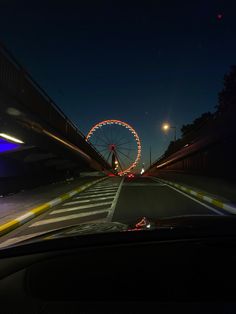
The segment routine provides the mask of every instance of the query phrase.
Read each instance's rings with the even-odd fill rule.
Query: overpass
[[[95,171],[106,174],[112,172],[111,165],[107,163],[91,143],[87,142],[84,135],[78,129],[46,93],[25,70],[9,52],[1,43],[0,48],[0,149],[0,192],[11,192],[12,189],[17,189],[18,183],[24,178],[24,184],[37,185],[49,180],[58,180],[70,176],[79,176],[81,172],[93,172]]]

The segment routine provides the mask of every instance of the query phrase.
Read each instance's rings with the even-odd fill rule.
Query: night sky
[[[152,147],[153,160],[164,152],[173,136],[172,131],[167,136],[160,131],[162,122],[167,121],[176,126],[179,137],[182,124],[189,123],[203,112],[213,111],[217,101],[218,93],[222,87],[224,75],[232,64],[236,64],[236,1],[197,0],[177,1],[142,1],[142,5],[135,2],[101,1],[68,1],[0,1],[0,39],[20,62],[72,120],[85,135],[95,123],[105,119],[120,119],[131,124],[141,137],[143,150],[142,162],[147,166],[149,161],[149,147]]]

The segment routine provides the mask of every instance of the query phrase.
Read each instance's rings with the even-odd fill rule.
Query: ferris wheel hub
[[[109,150],[112,151],[114,151],[116,149],[116,145],[114,144],[110,144],[109,146]]]

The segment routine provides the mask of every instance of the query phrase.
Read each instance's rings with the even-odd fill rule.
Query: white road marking
[[[109,180],[101,182],[98,184],[96,185],[99,186],[109,186],[107,185],[112,186],[119,186],[119,182],[120,178],[119,176],[118,181],[114,182],[108,181]]]
[[[88,192],[92,191],[96,191],[94,192],[99,191],[115,191],[119,188],[94,188],[89,190],[88,191]]]
[[[103,213],[108,212],[108,209],[104,210],[100,210],[89,212],[76,214],[70,215],[54,218],[47,219],[38,221],[28,227],[34,227],[48,224],[58,222],[74,219],[80,218],[87,217],[98,214],[102,214]]]
[[[94,198],[98,197],[102,196],[100,197],[107,196],[114,196],[115,198],[116,193],[111,192],[109,193],[92,194],[89,194],[85,196],[86,195],[75,197],[75,199],[83,199]]]
[[[59,197],[49,202],[48,203],[52,206],[54,206],[62,202],[62,199]]]
[[[95,194],[108,193],[116,193],[117,189],[110,189],[108,190],[101,189],[97,190],[92,190],[85,193],[89,195],[91,194]],[[85,195],[84,193],[83,195]]]
[[[104,185],[94,185],[93,188],[118,188],[119,186],[119,184],[114,185],[112,184],[108,184]]]
[[[17,237],[15,237],[8,239],[0,244],[0,248],[3,248],[8,246],[13,245],[17,243],[31,238],[34,237],[38,236],[46,232],[44,231],[40,232],[34,233],[33,234],[29,234]]]
[[[151,184],[147,183],[149,184],[145,183],[124,183],[123,186],[135,187],[139,186],[137,187],[144,187],[142,186],[147,187],[155,187],[164,186],[167,184],[159,183]]]
[[[88,191],[81,193],[82,196],[78,196],[71,199],[71,202],[66,202],[60,206],[67,206],[53,211],[48,215],[52,215],[60,213],[65,213],[69,211],[86,209],[87,208],[94,208],[100,206],[107,206],[108,208],[98,210],[94,210],[90,212],[81,212],[77,214],[69,215],[64,215],[60,217],[51,218],[38,221],[28,227],[34,227],[47,224],[74,219],[82,217],[87,217],[98,214],[102,214],[107,213],[110,219],[112,219],[118,198],[124,179],[123,177],[121,180],[119,178],[119,184],[117,183],[108,185],[107,183],[97,185],[93,188],[88,189]],[[101,203],[95,204],[91,204],[91,202],[95,202],[98,201],[106,201]],[[78,204],[78,206],[66,207],[73,204]],[[107,222],[107,218],[103,217],[102,220]]]
[[[93,204],[78,206],[72,207],[60,209],[55,210],[49,213],[49,215],[53,215],[55,214],[67,212],[72,211],[83,209],[92,208],[102,206],[109,205],[113,204],[110,202],[105,202],[101,203]]]
[[[46,230],[34,233],[24,235],[5,240],[4,242],[0,243],[0,248],[8,247],[8,246],[17,244],[18,243],[22,241],[29,240],[33,239],[38,236],[43,235],[45,234],[47,237],[48,232],[52,232],[54,231],[58,232],[63,231],[65,227],[61,226],[63,227],[55,228],[50,228],[50,230]],[[96,219],[88,221],[91,223],[95,223],[104,222],[104,218],[99,218],[101,219]],[[79,226],[78,225],[77,223],[67,224],[66,228]]]
[[[72,191],[68,193],[71,197],[75,195],[75,194],[79,194],[78,193],[77,191]]]
[[[80,195],[86,196],[87,194],[88,196],[91,195],[96,195],[101,194],[101,193],[105,195],[106,194],[112,194],[113,193],[114,195],[115,191],[110,191],[102,193],[102,191],[96,191],[98,192],[94,191],[89,191],[91,192],[87,192]]]
[[[118,187],[119,186],[119,182],[117,183],[108,183],[106,180],[106,182],[94,185],[95,186],[117,186]]]
[[[120,182],[120,184],[115,197],[112,203],[112,205],[109,212],[107,217],[107,221],[112,221],[112,220],[116,206],[118,200],[122,187],[124,181],[124,177],[123,177]]]
[[[223,213],[204,203],[196,199],[197,198],[192,197],[184,192],[181,191],[175,188],[170,185],[166,184],[167,187],[172,189],[188,198],[208,209],[220,215],[224,215]],[[158,180],[160,182],[159,180],[155,178],[150,178],[155,181]]]
[[[111,199],[115,198],[112,196],[108,197],[110,196],[106,197],[104,197],[89,199],[74,201],[68,202],[62,205],[62,206],[66,206],[75,204],[84,203],[88,203],[90,202],[104,200]]]
[[[34,216],[35,215],[31,212],[29,212],[25,214],[20,216],[21,217],[16,218],[17,221],[21,222],[25,220],[30,217]]]

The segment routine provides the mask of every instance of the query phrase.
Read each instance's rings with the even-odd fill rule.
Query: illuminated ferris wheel
[[[123,175],[128,173],[134,169],[137,165],[140,159],[141,155],[141,144],[140,139],[136,131],[128,123],[117,120],[107,120],[100,122],[93,126],[87,135],[86,140],[93,144],[107,162],[111,164],[113,169],[117,172],[118,175]]]

